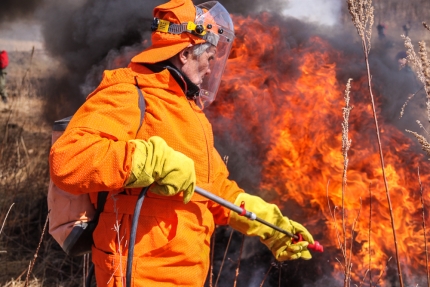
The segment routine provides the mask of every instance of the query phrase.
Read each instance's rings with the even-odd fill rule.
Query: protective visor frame
[[[216,54],[210,64],[211,73],[203,79],[200,89],[200,93],[195,99],[198,105],[203,109],[211,104],[215,100],[216,96],[231,48],[235,37],[234,32],[234,26],[229,13],[218,1],[209,1],[196,6],[196,17],[194,22],[189,21],[185,23],[177,24],[158,18],[154,18],[151,28],[151,31],[175,34],[180,34],[186,32],[198,36],[217,48]]]
[[[233,43],[235,36],[233,23],[229,14],[225,8],[218,1],[211,1],[198,5],[198,7],[207,11],[207,12],[196,18],[196,23],[202,25],[206,25],[207,29],[207,34],[217,35],[219,38],[216,45],[217,49],[216,53],[210,64],[210,74],[205,77],[200,87],[199,97],[196,99],[199,106],[203,109],[211,104],[215,99],[221,80]]]

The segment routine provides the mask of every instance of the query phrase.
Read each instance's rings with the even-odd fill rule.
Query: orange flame
[[[343,166],[341,129],[345,82],[339,80],[339,65],[362,61],[362,55],[347,55],[341,51],[336,51],[328,42],[317,36],[291,39],[292,34],[282,21],[264,12],[258,19],[235,17],[236,32],[237,36],[222,83],[217,102],[209,109],[214,123],[215,134],[230,132],[233,139],[240,140],[239,132],[252,135],[250,145],[259,146],[261,152],[257,157],[262,164],[260,189],[262,197],[269,196],[271,201],[284,207],[285,214],[295,220],[304,224],[328,249],[330,261],[335,262],[335,257],[341,260],[336,232],[336,224],[342,238],[341,215],[342,176]],[[370,229],[371,269],[374,278],[379,276],[390,257],[394,257],[394,245],[386,194],[384,186],[369,95],[364,75],[359,79],[354,79],[351,94],[351,103],[354,107],[351,113],[349,130],[352,143],[349,158],[345,196],[345,213],[348,239],[351,235],[350,229],[360,209],[361,214],[356,223],[353,249],[353,281],[360,282],[368,267],[369,257],[369,225]],[[412,143],[403,133],[379,119],[385,164],[396,227],[403,271],[408,278],[417,273],[426,274],[420,198],[417,169],[420,164],[422,183],[429,183],[430,166],[422,156],[410,150]],[[332,207],[337,206],[335,225],[330,213],[328,199]],[[342,266],[334,263],[336,272],[332,275],[339,278]],[[235,124],[241,125],[237,130],[230,127]],[[430,204],[429,199],[425,196],[425,203]],[[370,199],[372,204],[370,221]],[[249,160],[254,164],[259,160]],[[301,209],[290,209],[295,206]]]

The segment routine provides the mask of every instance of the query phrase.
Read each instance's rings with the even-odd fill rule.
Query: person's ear
[[[192,46],[191,44],[188,46],[180,52],[179,53],[178,57],[182,65],[186,64],[191,56],[192,54]]]

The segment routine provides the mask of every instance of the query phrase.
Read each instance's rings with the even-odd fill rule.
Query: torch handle
[[[258,217],[253,212],[247,211],[242,207],[236,205],[197,186],[195,188],[195,192],[233,211],[241,215],[246,217],[251,220],[255,220],[282,233],[292,238],[294,243],[295,242],[303,241],[302,235],[298,234],[296,235],[281,228]],[[313,244],[309,244],[307,248],[314,251],[319,252],[323,252],[323,246],[317,241]]]

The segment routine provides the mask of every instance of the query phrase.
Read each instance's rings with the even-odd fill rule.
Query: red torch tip
[[[317,241],[315,241],[314,244],[309,244],[307,248],[310,250],[317,252],[323,252],[323,246]]]

